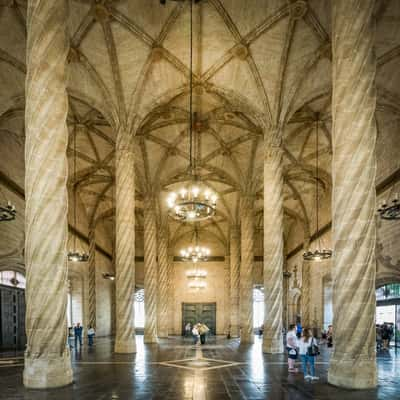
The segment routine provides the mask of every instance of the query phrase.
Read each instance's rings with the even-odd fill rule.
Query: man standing
[[[78,322],[76,326],[74,328],[75,342],[75,346],[77,349],[77,345],[79,339],[79,345],[82,346],[82,335],[83,329],[79,322]]]

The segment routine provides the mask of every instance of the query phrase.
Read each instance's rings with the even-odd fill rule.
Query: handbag
[[[316,356],[320,354],[319,349],[317,345],[313,344],[314,339],[312,338],[311,344],[308,348],[307,351],[307,355],[312,356]]]
[[[288,353],[288,354],[293,356],[297,355],[297,353],[296,349],[292,348],[291,348]]]

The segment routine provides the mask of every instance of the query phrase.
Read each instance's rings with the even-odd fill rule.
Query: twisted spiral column
[[[310,294],[311,286],[311,276],[310,269],[311,265],[309,261],[303,259],[302,263],[302,267],[301,294],[301,323],[303,327],[311,328],[311,292]],[[310,250],[310,240],[311,239],[307,238],[304,243],[303,248],[303,253]]]
[[[96,250],[95,233],[95,227],[91,226],[89,230],[88,238],[89,240],[89,254],[88,265],[89,301],[89,326],[96,327],[96,278],[95,255]]]
[[[25,184],[26,198],[25,221],[26,303],[26,325],[27,343],[23,381],[26,387],[40,389],[63,386],[72,383],[72,372],[69,351],[67,347],[67,322],[66,318],[67,296],[67,281],[68,197],[67,191],[68,163],[66,154],[68,143],[68,131],[66,121],[68,109],[68,100],[66,90],[67,80],[65,66],[69,49],[67,29],[67,0],[48,1],[30,0],[28,4],[27,19],[27,63],[25,123],[26,131],[25,154]]]
[[[174,290],[174,275],[173,262],[174,256],[172,255],[168,255],[168,309],[169,319],[168,330],[169,334],[173,334],[174,332],[174,299],[175,295]]]
[[[132,353],[136,352],[136,348],[134,326],[134,300],[135,278],[135,180],[134,157],[134,147],[133,136],[124,127],[120,127],[117,132],[116,149],[116,204],[115,229],[116,233],[115,244],[115,271],[116,275],[115,284],[116,312],[116,330],[115,347],[114,349],[116,353]]]
[[[230,308],[230,333],[231,337],[235,338],[240,336],[239,319],[239,309],[240,269],[240,230],[238,226],[231,226],[230,233],[230,297],[231,301]]]
[[[158,284],[157,261],[156,257],[157,251],[156,213],[154,198],[151,196],[145,199],[144,210],[144,282],[145,304],[145,317],[144,340],[145,343],[157,343],[157,290]]]
[[[333,288],[335,345],[328,374],[328,382],[341,387],[360,389],[376,387],[375,314],[375,283],[376,265],[375,250],[376,234],[374,217],[376,204],[375,183],[376,167],[375,156],[376,126],[375,122],[376,94],[375,78],[376,70],[376,60],[374,52],[374,0],[337,0],[332,3],[333,63],[333,90],[332,109],[333,131],[333,232],[334,256],[333,260],[334,276]]]
[[[225,315],[224,324],[224,333],[227,334],[230,330],[230,301],[231,303],[230,294],[230,258],[229,256],[225,256],[224,271],[224,317]]]
[[[157,310],[158,314],[158,336],[162,338],[168,337],[168,333],[169,317],[168,313],[169,307],[169,275],[168,242],[168,226],[167,221],[163,220],[160,227],[157,244],[158,244],[158,306]]]
[[[270,353],[283,353],[283,348],[282,328],[283,274],[283,185],[282,162],[282,148],[278,145],[271,145],[265,138],[264,151],[264,270],[264,319],[263,352]]]
[[[240,276],[240,316],[241,338],[241,343],[254,343],[253,326],[253,275],[254,253],[254,196],[244,195],[241,199],[240,211],[241,217],[241,253]]]

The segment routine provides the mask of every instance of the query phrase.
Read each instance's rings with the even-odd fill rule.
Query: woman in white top
[[[297,358],[298,352],[297,347],[297,342],[298,340],[296,334],[296,327],[294,324],[290,325],[289,330],[287,333],[286,342],[286,346],[288,353],[288,371],[291,372],[298,372],[298,370],[295,366],[295,362]]]
[[[304,376],[304,379],[316,380],[320,379],[315,375],[315,358],[318,353],[318,344],[316,339],[314,338],[310,329],[304,329],[302,336],[298,342],[300,358],[301,358]],[[307,367],[308,363],[310,366],[310,374],[308,374]]]

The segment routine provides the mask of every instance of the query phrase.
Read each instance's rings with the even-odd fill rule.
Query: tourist
[[[384,323],[381,328],[381,335],[383,343],[383,350],[389,350],[389,338],[390,334],[388,326],[386,323]]]
[[[299,321],[296,325],[296,332],[297,338],[301,339],[299,338],[301,338],[302,330],[302,326],[300,322]]]
[[[295,369],[295,362],[298,356],[297,343],[296,327],[293,323],[289,326],[289,330],[286,337],[286,346],[288,353],[288,371],[295,373],[299,371],[296,367]]]
[[[199,324],[197,324],[193,326],[192,333],[194,344],[196,345],[198,341],[199,336],[199,332],[198,327]]]
[[[75,327],[74,328],[75,342],[75,346],[77,349],[77,344],[79,340],[79,345],[82,346],[82,338],[83,328],[80,324],[79,321]]]
[[[192,328],[191,330],[191,324],[189,321],[185,326],[185,336],[188,337],[190,336],[191,332]]]
[[[301,358],[304,376],[304,379],[316,380],[320,379],[315,375],[315,358],[319,353],[317,340],[314,338],[310,329],[304,329],[302,335],[302,336],[298,342],[299,349],[299,353]],[[308,374],[308,363],[310,367],[310,374]]]
[[[376,343],[377,351],[383,350],[382,349],[382,343],[383,345],[382,338],[382,330],[380,325],[378,324],[376,324]]]
[[[94,339],[95,333],[95,331],[93,327],[91,326],[90,325],[87,333],[88,339],[88,344],[89,346],[93,346]]]
[[[73,327],[69,327],[68,330],[68,341],[69,347],[70,349],[74,347],[73,344],[74,336],[74,332]]]
[[[200,341],[202,345],[205,344],[206,340],[206,336],[209,331],[209,329],[205,324],[201,323],[198,329],[200,337]]]
[[[327,347],[331,348],[332,346],[333,348],[333,326],[331,325],[328,326],[327,337]]]

